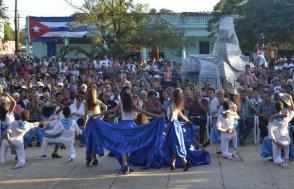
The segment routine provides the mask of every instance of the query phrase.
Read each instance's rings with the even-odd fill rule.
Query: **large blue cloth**
[[[86,156],[87,158],[97,154],[97,155],[102,156],[104,156],[104,151],[101,143],[97,143],[96,140],[97,136],[98,137],[95,132],[100,132],[98,131],[94,128],[99,126],[95,124],[95,120],[91,118],[87,120],[86,128],[83,130],[80,142],[86,145]]]
[[[142,126],[138,126],[132,121],[123,121],[119,124],[115,124],[109,123],[98,118],[96,119],[88,119],[87,126],[82,135],[83,141],[87,147],[87,156],[94,153],[98,151],[103,151],[103,147],[115,153],[120,154],[127,154],[146,147],[152,149],[158,145],[158,136],[162,135],[164,128],[164,119],[159,119]]]
[[[165,130],[166,121],[163,119],[157,119],[145,125],[137,126],[134,121],[122,121],[117,124],[108,123],[100,119],[89,119],[85,130],[83,131],[82,140],[86,147],[86,155],[98,154],[103,155],[103,147],[109,150],[116,156],[121,164],[121,154],[130,154],[129,161],[130,164],[138,166],[144,166],[148,168],[159,168],[169,166],[172,153],[176,153],[180,157],[186,157],[189,162],[193,165],[198,165],[209,164],[211,161],[209,154],[198,149],[194,142],[196,134],[196,126],[185,125],[177,121],[172,122],[165,137],[163,134]],[[180,161],[177,161],[177,166],[182,166]]]
[[[167,150],[168,150],[170,154],[175,154],[179,157],[182,158],[186,158],[187,154],[186,146],[185,145],[184,134],[183,129],[181,123],[177,120],[170,122],[170,128],[167,134],[167,139],[166,144]]]
[[[170,166],[172,154],[174,153],[177,154],[177,158],[176,165],[178,167],[183,167],[180,157],[185,157],[190,163],[191,166],[195,166],[209,164],[211,160],[210,154],[199,149],[195,143],[197,131],[198,127],[194,125],[188,125],[184,123],[177,121],[172,121],[167,128],[166,132],[166,136],[161,135],[159,140],[161,144],[155,149],[151,153],[147,158],[144,152],[147,150],[142,149],[131,154],[130,159],[130,163],[134,165],[144,166],[147,168],[159,168],[163,167]]]

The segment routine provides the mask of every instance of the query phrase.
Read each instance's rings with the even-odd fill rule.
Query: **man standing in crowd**
[[[191,119],[194,124],[200,126],[199,138],[199,142],[202,143],[204,142],[205,138],[205,134],[207,121],[208,107],[208,103],[207,99],[202,98],[202,95],[201,90],[195,90],[194,93],[193,97],[186,106],[186,110],[189,112],[188,115]]]
[[[246,138],[247,138],[250,133],[250,132],[254,127],[254,108],[253,108],[251,103],[247,97],[247,94],[245,90],[242,90],[240,94],[241,99],[239,115],[240,119],[238,119],[238,123],[240,128],[240,143],[241,145],[245,145]]]
[[[241,86],[247,85],[252,87],[253,86],[254,86],[257,80],[258,80],[254,73],[251,73],[250,70],[250,65],[246,65],[245,68],[245,73],[241,74],[237,79],[237,82],[240,82]]]
[[[256,110],[256,115],[258,115],[259,119],[259,128],[261,132],[261,140],[268,135],[268,132],[267,127],[270,116],[272,116],[275,112],[274,104],[271,100],[271,95],[269,91],[264,91],[262,98],[263,102],[261,103],[257,111]]]

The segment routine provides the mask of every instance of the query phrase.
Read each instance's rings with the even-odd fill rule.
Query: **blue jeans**
[[[238,120],[238,122],[240,130],[240,138],[244,140],[246,140],[246,139],[250,133],[251,131],[254,127],[254,117],[247,117],[249,118],[244,118],[243,120],[243,118]]]

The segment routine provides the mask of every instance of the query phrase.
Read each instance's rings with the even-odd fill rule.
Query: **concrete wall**
[[[33,51],[33,55],[38,56],[36,57],[40,58],[44,56],[47,56],[47,44],[42,42],[34,42],[33,44],[32,42]],[[83,49],[87,51],[91,50],[90,49],[90,45],[88,44],[68,44],[72,47],[74,47],[78,46],[78,47]],[[68,55],[72,58],[77,58],[84,57],[84,55],[76,52],[73,52]],[[56,56],[58,56],[60,55],[60,51],[64,46],[64,44],[57,44],[56,47]]]
[[[44,56],[47,56],[47,46],[45,42],[44,43],[42,42],[35,42],[33,43],[32,44],[32,54],[37,57],[40,58]]]

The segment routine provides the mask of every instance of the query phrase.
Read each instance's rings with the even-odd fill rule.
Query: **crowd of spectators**
[[[14,110],[15,119],[18,119],[22,111],[30,110],[30,121],[41,121],[46,113],[45,108],[54,107],[58,116],[62,116],[58,110],[65,106],[69,106],[75,120],[80,122],[80,126],[84,125],[86,108],[85,101],[87,97],[87,89],[96,88],[98,99],[106,105],[108,110],[114,108],[119,102],[119,93],[123,86],[130,86],[135,101],[138,106],[150,112],[157,114],[163,113],[170,102],[173,90],[178,87],[182,87],[186,105],[186,113],[196,125],[200,125],[199,139],[200,143],[204,143],[206,130],[207,115],[211,115],[211,129],[215,123],[219,114],[222,110],[222,103],[225,99],[229,99],[233,102],[240,117],[239,121],[241,144],[244,144],[253,126],[253,116],[259,116],[259,127],[261,131],[261,139],[267,135],[266,126],[270,117],[274,112],[274,102],[279,100],[279,92],[285,92],[294,96],[293,89],[294,85],[293,78],[294,57],[281,57],[271,60],[271,64],[267,66],[262,62],[254,61],[254,66],[246,65],[245,70],[237,79],[238,86],[225,80],[222,89],[215,89],[208,79],[204,86],[198,86],[194,83],[181,81],[181,64],[164,60],[150,60],[146,62],[133,58],[123,61],[114,60],[110,57],[98,57],[94,60],[84,59],[62,59],[57,57],[31,58],[17,58],[5,57],[0,60],[0,97],[3,105],[7,99],[4,94],[9,93],[15,100],[17,104]],[[114,121],[111,115],[104,118],[109,121]]]

